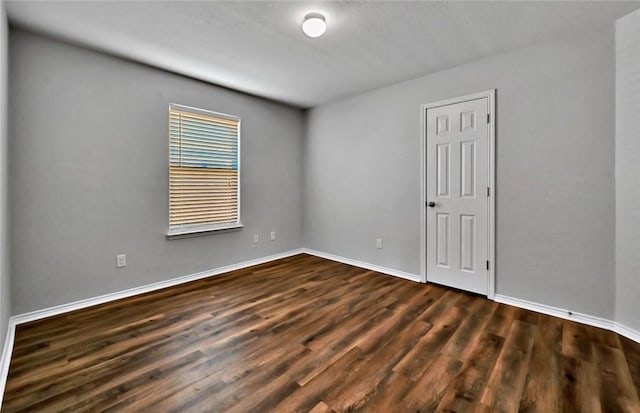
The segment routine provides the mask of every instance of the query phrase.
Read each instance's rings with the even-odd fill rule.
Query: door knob
[[[430,202],[428,202],[427,206],[432,208],[436,206],[436,203],[432,201]]]

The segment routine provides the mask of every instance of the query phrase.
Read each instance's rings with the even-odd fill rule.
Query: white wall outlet
[[[276,233],[275,231],[271,231],[270,236],[270,240],[272,241],[276,240]]]
[[[116,267],[119,268],[126,267],[126,256],[125,254],[121,254],[116,256]]]
[[[382,249],[383,247],[383,240],[381,239],[376,239],[376,248],[378,249]]]
[[[253,241],[253,243],[259,243],[259,234],[254,234]]]

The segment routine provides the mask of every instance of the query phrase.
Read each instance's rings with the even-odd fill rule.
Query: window
[[[175,104],[171,104],[169,110],[169,235],[177,235],[240,227],[240,160],[239,156],[240,138],[240,119],[236,117]]]

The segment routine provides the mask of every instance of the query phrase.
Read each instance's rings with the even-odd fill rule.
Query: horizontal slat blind
[[[191,111],[179,109],[172,105],[169,112],[169,147],[169,186],[170,192],[169,219],[170,229],[183,229],[192,226],[221,225],[239,223],[239,120],[203,114],[198,110]]]

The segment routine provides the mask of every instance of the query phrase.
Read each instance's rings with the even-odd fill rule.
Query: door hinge
[[[486,264],[486,270],[489,270],[489,262],[487,259]]]
[[[487,123],[490,123],[490,120],[491,116],[488,112],[487,117]]]

